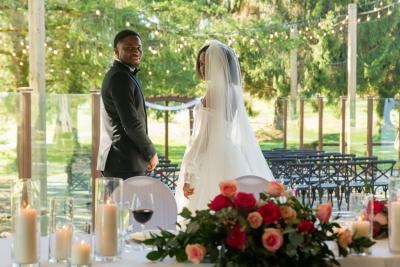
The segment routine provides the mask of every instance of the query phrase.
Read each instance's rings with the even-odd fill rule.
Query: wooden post
[[[294,48],[290,50],[290,94],[291,106],[290,104],[291,112],[291,119],[296,118],[297,114],[297,107],[296,109],[298,94],[298,73],[297,52],[297,48]],[[290,33],[290,39],[296,39],[298,34],[298,29],[297,24],[295,24],[291,26]]]
[[[97,169],[97,162],[98,152],[100,140],[100,114],[101,116],[100,105],[101,96],[98,90],[90,90],[91,95],[92,107],[91,111],[92,113],[92,157],[91,174],[92,180],[91,178],[92,192],[92,215],[93,213],[92,220],[92,224],[94,227],[95,219],[95,184],[96,178],[101,177],[101,173]]]
[[[299,121],[299,148],[302,149],[304,148],[304,99],[302,96],[299,100],[300,109],[299,114],[300,112]]]
[[[398,160],[397,165],[398,163],[398,176],[400,176],[400,110],[399,108],[398,119],[398,127],[397,138],[399,138],[397,145],[398,156]],[[400,98],[397,98],[397,105],[400,106]]]
[[[341,117],[340,139],[340,153],[344,154],[346,150],[346,143],[345,139],[346,131],[346,98],[345,96],[341,96],[340,99]]]
[[[19,136],[18,158],[19,162],[19,178],[32,178],[32,155],[31,120],[31,96],[32,88],[24,87],[19,88],[20,94],[20,108],[21,120]]]
[[[373,119],[373,98],[372,96],[368,96],[367,101],[367,146],[366,153],[367,151],[367,156],[372,156],[373,151],[372,142],[372,137]]]
[[[193,131],[193,124],[194,120],[193,113],[193,108],[189,108],[189,120],[190,132],[190,136],[192,135]]]
[[[284,120],[283,125],[283,148],[286,149],[287,147],[287,118],[288,104],[288,100],[287,98],[283,98],[283,117]]]
[[[318,99],[318,150],[321,151],[322,151],[323,147],[323,116],[324,102],[323,97],[319,96]]]
[[[168,131],[169,115],[168,111],[165,111],[164,113],[165,131],[165,149],[164,156],[167,161],[168,159],[168,145],[169,147],[168,141],[169,137],[167,136],[169,135]],[[168,107],[169,103],[169,101],[165,101],[165,106]]]

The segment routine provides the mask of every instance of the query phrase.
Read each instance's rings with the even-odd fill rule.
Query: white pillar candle
[[[394,202],[390,202],[389,211],[389,232],[390,230],[389,239],[389,246],[391,250],[398,252],[400,252],[400,205],[400,201],[392,201]]]
[[[355,238],[362,237],[370,237],[371,233],[371,225],[369,221],[362,220],[360,217],[357,221],[352,224],[352,228]]]
[[[91,253],[91,249],[90,245],[86,243],[82,239],[81,243],[77,243],[72,245],[71,256],[71,264],[78,265],[89,265],[91,261],[91,256],[90,258]]]
[[[16,263],[25,264],[30,264],[38,262],[37,243],[37,213],[35,209],[31,208],[27,205],[26,207],[20,208],[16,211],[15,218],[14,257]]]
[[[99,204],[96,211],[96,222],[95,226],[96,242],[96,249],[98,254],[102,256],[113,256],[117,255],[118,247],[117,237],[118,229],[118,210],[117,205],[109,200],[107,200],[106,204]]]
[[[72,235],[72,231],[71,226],[67,225],[63,225],[63,227],[62,228],[57,230],[55,234],[56,238],[55,239],[55,258],[58,260],[64,260],[68,259],[70,252]]]

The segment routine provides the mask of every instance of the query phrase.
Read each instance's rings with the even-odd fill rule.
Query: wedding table
[[[376,244],[371,249],[371,254],[367,256],[350,256],[346,258],[340,258],[339,261],[342,267],[391,267],[400,266],[400,254],[393,254],[389,252],[387,239],[383,240],[378,240]],[[91,266],[98,267],[125,267],[142,266],[149,267],[153,266],[160,267],[169,267],[194,266],[191,264],[184,264],[178,263],[173,260],[168,258],[162,262],[151,262],[145,258],[147,252],[137,251],[133,251],[129,253],[124,252],[120,261],[112,263],[106,263],[94,262]],[[11,240],[8,238],[0,239],[0,267],[11,267]],[[65,265],[61,264],[52,264],[47,261],[48,253],[48,239],[44,236],[41,240],[41,262],[40,266],[48,267],[52,266],[56,267]],[[212,264],[201,264],[202,267],[207,267],[212,266]]]

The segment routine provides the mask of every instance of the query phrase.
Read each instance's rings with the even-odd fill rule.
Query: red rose
[[[281,217],[280,209],[278,205],[271,201],[268,201],[267,203],[257,209],[257,210],[261,215],[262,216],[264,221],[268,224],[270,224],[274,222],[279,220]]]
[[[314,232],[315,228],[313,222],[309,220],[302,220],[297,226],[298,231],[301,232],[306,232],[310,233],[310,234]]]
[[[241,228],[239,224],[236,224],[235,227],[231,228],[228,229],[228,236],[225,240],[228,245],[235,248],[240,249],[244,247],[246,243],[247,239],[247,237],[246,232],[241,230]]]
[[[371,213],[371,210],[373,210],[373,213],[376,214],[382,212],[384,207],[384,203],[380,201],[370,201],[369,203],[368,201],[367,209],[367,213]]]
[[[376,238],[381,232],[381,225],[379,223],[375,222],[373,224],[373,237]]]
[[[249,193],[238,192],[235,197],[234,202],[235,206],[242,210],[246,212],[250,212],[256,205],[256,200],[253,194]]]
[[[218,211],[224,208],[225,208],[229,207],[233,205],[232,201],[227,197],[221,194],[219,195],[218,195],[211,201],[209,205],[210,209],[214,211]]]

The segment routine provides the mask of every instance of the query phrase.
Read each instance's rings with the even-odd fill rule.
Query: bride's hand
[[[194,192],[194,188],[192,188],[191,189],[190,184],[186,183],[184,183],[183,190],[184,195],[186,198],[190,198],[188,197],[191,196]]]

